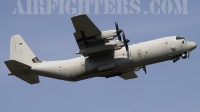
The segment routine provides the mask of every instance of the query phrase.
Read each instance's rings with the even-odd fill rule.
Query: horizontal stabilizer
[[[131,71],[133,72],[128,72],[121,75],[119,76],[122,78],[126,80],[135,78],[139,77],[134,73],[136,72]]]
[[[7,66],[11,73],[10,75],[17,75],[30,73],[27,71],[31,69],[31,67],[27,65],[14,60],[8,60],[10,61],[5,61],[6,66]]]
[[[17,75],[15,76],[30,84],[35,84],[39,83],[39,79],[38,75],[34,74],[20,74],[22,75]]]
[[[13,60],[8,60],[10,61],[5,61],[6,66],[7,66],[11,73],[8,75],[14,75],[19,78],[25,81],[30,84],[34,84],[39,83],[39,79],[38,75],[34,74],[30,72],[31,67],[27,65],[17,61]]]

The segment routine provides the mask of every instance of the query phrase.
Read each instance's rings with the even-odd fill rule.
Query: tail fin
[[[35,55],[23,39],[20,35],[15,35],[11,37],[10,46],[10,60],[15,60],[19,62],[23,63],[27,65],[31,65],[33,62],[33,61],[36,57]]]
[[[35,84],[40,82],[39,81],[38,75],[31,73],[31,67],[33,63],[37,63],[40,62],[35,55],[31,50],[29,47],[20,35],[15,35],[11,37],[10,46],[10,59],[9,61],[5,61],[6,66],[7,66],[11,73],[10,74],[15,76],[31,84]]]

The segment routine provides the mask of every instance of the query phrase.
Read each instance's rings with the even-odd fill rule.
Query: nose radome
[[[187,45],[189,51],[190,51],[194,50],[197,46],[198,45],[194,42],[188,42]]]

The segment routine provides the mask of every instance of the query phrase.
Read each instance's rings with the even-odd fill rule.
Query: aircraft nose
[[[190,51],[194,50],[197,46],[198,45],[194,42],[188,42],[187,45],[189,51]]]

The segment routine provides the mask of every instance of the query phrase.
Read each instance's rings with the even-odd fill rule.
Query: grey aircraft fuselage
[[[88,57],[84,57],[84,56],[68,60],[58,61],[53,61],[37,63],[34,63],[30,66],[32,66],[31,71],[32,72],[36,74],[40,74],[42,76],[54,78],[63,80],[72,81],[78,81],[94,77],[107,77],[120,76],[121,74],[133,71],[139,70],[143,66],[152,64],[169,60],[172,60],[177,57],[180,57],[181,54],[186,54],[186,52],[191,51],[196,48],[196,44],[194,42],[190,42],[184,39],[177,39],[176,36],[169,36],[171,37],[166,37],[136,44],[130,45],[129,48],[129,56],[128,58],[126,50],[123,46],[123,48],[119,50],[108,51],[107,55],[102,55],[92,57],[92,56]]]

